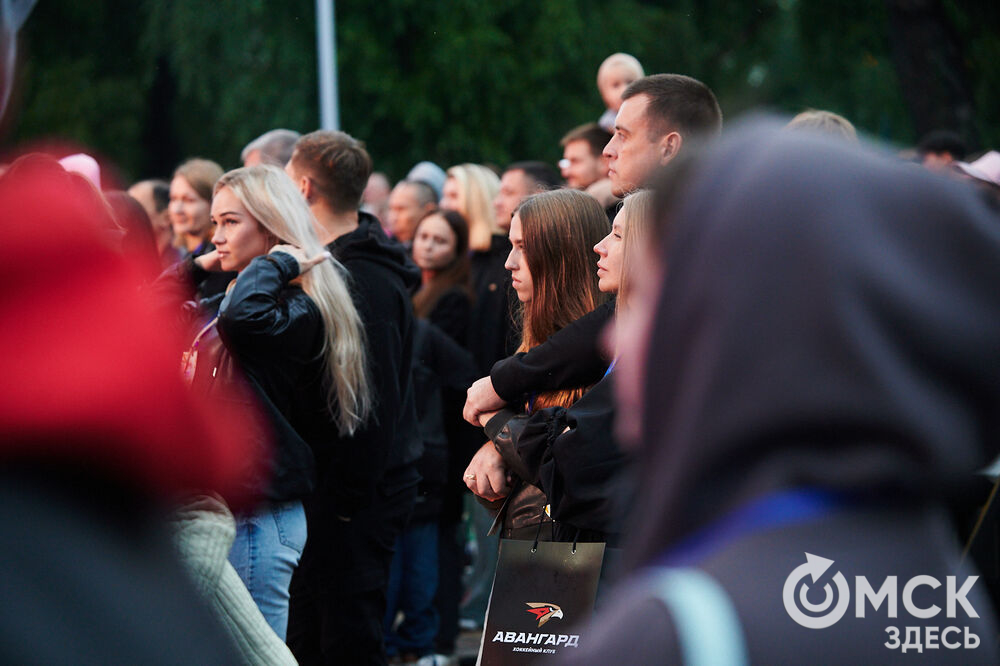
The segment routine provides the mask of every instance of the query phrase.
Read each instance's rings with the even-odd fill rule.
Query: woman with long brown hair
[[[549,336],[602,304],[607,297],[600,292],[591,249],[604,238],[608,231],[607,217],[596,200],[581,192],[573,190],[559,190],[534,195],[524,200],[511,219],[510,238],[512,247],[505,266],[511,273],[513,287],[521,304],[522,335],[519,351],[526,351],[544,342]],[[508,466],[509,491],[505,505],[502,536],[506,538],[535,538],[540,524],[551,523],[545,512],[546,498],[540,490],[518,476],[516,466]],[[583,394],[585,387],[546,392],[529,396],[524,406],[529,413],[542,408],[556,406],[568,407]],[[487,443],[477,452],[465,473],[465,478],[471,480],[493,468],[497,453],[492,443]],[[552,538],[542,532],[540,538]]]
[[[414,261],[421,270],[423,284],[413,297],[414,314],[419,318],[428,320],[450,336],[458,343],[464,345],[466,341],[471,305],[469,289],[470,260],[468,254],[468,226],[464,217],[455,210],[438,210],[424,217],[415,228],[412,252]]]

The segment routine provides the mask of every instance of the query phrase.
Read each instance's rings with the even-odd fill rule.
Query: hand
[[[478,417],[480,426],[485,428],[487,424],[499,411],[498,409],[497,411],[493,411],[485,412],[480,413]]]
[[[303,250],[294,246],[285,244],[274,245],[268,253],[281,252],[286,253],[294,257],[299,265],[299,271],[300,275],[305,273],[313,267],[326,260],[331,258],[331,254],[327,251],[323,251],[315,256],[310,258],[306,256]]]
[[[476,495],[489,501],[493,501],[505,497],[509,491],[508,477],[501,456],[496,450],[492,442],[486,442],[473,457],[464,474],[463,479],[468,488]]]
[[[213,249],[213,250],[202,255],[194,259],[194,263],[204,270],[209,271],[222,271],[219,259],[218,251]]]
[[[463,417],[472,425],[480,425],[480,415],[484,412],[494,412],[506,406],[506,402],[498,396],[493,387],[491,379],[488,375],[473,383],[467,391],[467,401],[463,410]]]

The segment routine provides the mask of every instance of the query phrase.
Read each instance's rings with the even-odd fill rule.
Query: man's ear
[[[672,131],[663,136],[659,143],[660,157],[660,166],[665,165],[675,157],[680,151],[683,141],[682,136],[676,131]]]
[[[312,181],[306,176],[302,176],[297,184],[300,191],[308,203],[312,204],[315,193]]]

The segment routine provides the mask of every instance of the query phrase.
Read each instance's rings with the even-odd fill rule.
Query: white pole
[[[340,130],[338,107],[338,94],[336,60],[334,0],[316,0],[317,42],[319,89],[321,128],[327,130]]]

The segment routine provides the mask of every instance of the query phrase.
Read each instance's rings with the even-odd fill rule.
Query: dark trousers
[[[439,618],[439,627],[436,639],[436,652],[443,654],[454,654],[456,641],[459,631],[459,609],[462,593],[462,584],[461,579],[464,566],[464,545],[460,537],[460,524],[452,522],[439,524],[438,577],[438,585],[435,602]]]
[[[303,562],[293,579],[289,613],[288,644],[297,660],[304,666],[315,664],[384,665],[386,661],[383,633],[388,577],[396,539],[405,526],[412,510],[417,490],[415,484],[380,498],[373,506],[359,512],[348,522],[327,519],[323,525],[309,524],[310,536],[303,554]],[[325,533],[314,542],[312,538],[317,529]],[[309,551],[312,543],[321,543],[321,549]]]

